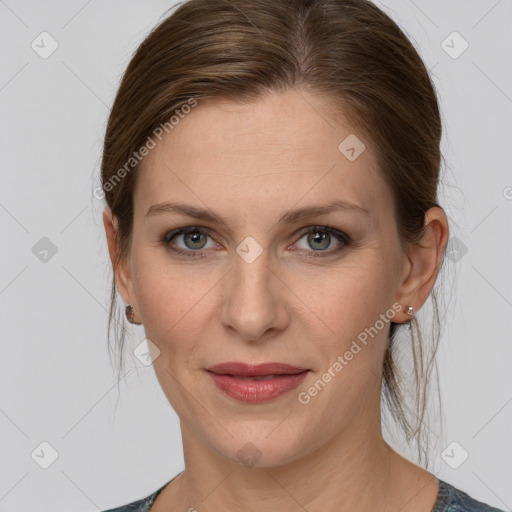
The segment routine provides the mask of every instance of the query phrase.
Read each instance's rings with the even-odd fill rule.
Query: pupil
[[[192,246],[192,248],[198,248],[195,244],[200,244],[200,241],[199,243],[200,238],[202,235],[203,234],[197,231],[195,232],[191,232],[187,234],[190,238],[190,240],[189,240]],[[201,248],[202,246],[200,245],[199,248]]]
[[[313,234],[313,242],[316,243],[320,243],[325,240],[326,240],[328,235],[325,233],[321,233],[317,232]]]

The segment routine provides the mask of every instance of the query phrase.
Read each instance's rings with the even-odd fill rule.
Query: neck
[[[186,469],[180,477],[173,496],[168,502],[179,503],[179,509],[205,512],[223,510],[243,510],[249,512],[262,512],[270,510],[293,512],[300,510],[322,510],[326,512],[373,511],[422,510],[418,504],[434,502],[437,492],[432,475],[397,454],[382,438],[379,413],[372,415],[362,410],[358,416],[365,421],[354,421],[327,443],[301,457],[282,465],[270,467],[250,467],[223,457],[192,432],[185,425],[181,424]],[[373,407],[373,411],[381,409]]]

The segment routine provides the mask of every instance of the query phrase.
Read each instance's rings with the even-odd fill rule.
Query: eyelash
[[[198,226],[191,226],[177,229],[166,234],[159,242],[174,253],[187,257],[203,257],[205,250],[184,250],[176,247],[172,247],[170,243],[172,239],[181,234],[194,233],[198,233],[211,236],[212,230]],[[311,251],[314,255],[308,257],[326,257],[337,253],[352,244],[352,239],[344,233],[328,226],[311,226],[301,233],[299,240],[305,235],[312,233],[324,232],[334,236],[341,244],[335,250]]]

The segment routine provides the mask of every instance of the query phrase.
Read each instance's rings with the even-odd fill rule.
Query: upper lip
[[[283,363],[275,362],[264,363],[255,365],[239,362],[225,362],[206,368],[206,370],[217,374],[232,375],[246,377],[290,374],[297,374],[309,369]]]

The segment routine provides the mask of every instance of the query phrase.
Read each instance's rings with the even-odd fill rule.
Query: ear
[[[129,303],[135,306],[134,302],[131,301],[135,299],[131,275],[129,260],[120,261],[116,269],[115,266],[119,251],[119,247],[117,238],[118,226],[118,219],[113,215],[109,206],[106,206],[103,212],[103,220],[111,262],[114,269],[114,274],[116,286],[125,303]]]
[[[411,245],[407,254],[399,288],[397,292],[397,301],[404,306],[404,312],[399,313],[404,322],[410,319],[405,310],[409,306],[413,306],[415,311],[419,310],[427,300],[433,288],[438,275],[448,240],[449,230],[447,218],[443,209],[439,207],[432,207],[425,213],[425,233],[419,242]]]

